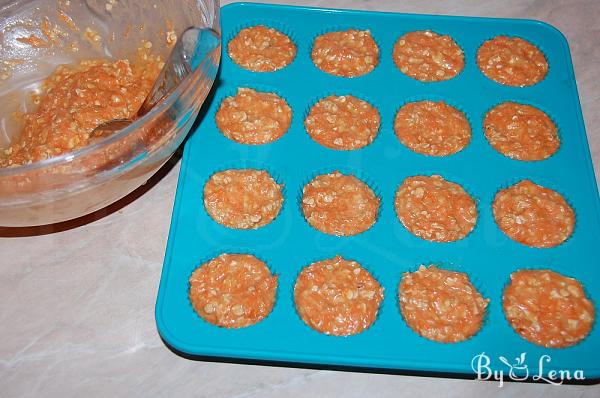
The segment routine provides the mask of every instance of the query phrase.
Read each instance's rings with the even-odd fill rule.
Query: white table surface
[[[109,397],[116,396],[279,397],[329,396],[358,397],[404,397],[434,396],[489,397],[498,396],[561,397],[565,396],[600,397],[600,386],[552,386],[545,384],[508,383],[499,388],[497,383],[465,380],[298,369],[192,361],[181,358],[167,349],[158,336],[154,320],[154,308],[169,226],[180,162],[172,162],[144,187],[121,201],[78,222],[25,230],[0,229],[0,396],[64,396]],[[600,60],[600,1],[596,0],[458,0],[452,1],[335,0],[331,1],[286,1],[290,4],[400,12],[541,19],[552,24],[565,34],[571,46],[581,101],[596,172],[600,171],[600,97],[598,76]]]

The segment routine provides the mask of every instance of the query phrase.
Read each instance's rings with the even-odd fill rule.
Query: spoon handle
[[[212,52],[220,48],[220,35],[212,29],[208,28],[200,28],[190,27],[183,32],[178,39],[151,90],[137,113],[137,117],[141,117],[147,113],[159,102],[165,97],[187,76],[194,71],[210,57]],[[202,66],[202,74],[212,75],[212,68],[207,69]]]

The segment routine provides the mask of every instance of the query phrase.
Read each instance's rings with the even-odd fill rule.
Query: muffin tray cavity
[[[600,377],[600,332],[596,325],[584,340],[568,348],[545,348],[524,340],[510,326],[502,310],[502,295],[512,273],[519,269],[546,268],[579,280],[598,313],[600,298],[600,270],[597,252],[600,229],[600,205],[568,45],[561,32],[539,21],[396,14],[239,3],[222,8],[222,36],[229,41],[252,20],[288,34],[298,48],[294,61],[276,72],[253,72],[236,65],[227,53],[227,40],[224,44],[220,75],[213,101],[207,104],[203,116],[185,146],[156,307],[157,328],[167,344],[185,355],[299,363],[314,366],[339,366],[400,371],[474,375],[475,357],[485,352],[490,370],[510,371],[504,361],[525,355],[523,364],[515,364],[514,375],[524,376],[527,364],[530,376],[538,373],[541,356],[548,355],[552,359],[543,363],[543,372],[581,370],[586,379]],[[293,300],[294,281],[304,266],[339,255],[367,267],[384,289],[384,298],[375,322],[362,333],[346,337],[328,336],[306,326],[298,316]],[[194,312],[188,300],[189,276],[196,267],[221,253],[256,253],[279,278],[275,306],[270,315],[254,326],[228,330],[208,323]],[[432,263],[447,269],[464,271],[489,303],[481,330],[472,337],[458,343],[440,343],[423,338],[408,327],[398,308],[398,287],[402,274]],[[474,230],[461,240],[444,243],[424,240],[410,233],[399,221],[393,204],[397,188],[409,176],[437,174],[462,186],[477,202],[478,217]],[[543,249],[525,246],[510,239],[496,226],[491,207],[496,192],[525,178],[561,193],[575,211],[576,226],[571,237],[556,247]],[[231,168],[255,168],[269,171],[283,187],[284,204],[280,214],[269,224],[255,230],[235,230],[217,224],[206,212],[203,201],[204,184],[214,172]],[[303,186],[315,176],[336,171],[354,175],[369,185],[380,199],[379,218],[369,230],[353,236],[332,236],[312,228],[304,219],[300,206]],[[500,154],[486,140],[482,125],[485,113],[505,100],[536,105],[560,127],[560,148],[543,161],[518,161]],[[442,100],[465,113],[473,132],[468,146],[453,155],[436,157],[417,153],[404,146],[395,135],[393,120],[401,105],[414,100]],[[216,126],[215,114],[225,96],[235,95],[238,87],[253,87],[260,91],[274,92],[286,100],[293,113],[290,129],[280,139],[265,145],[245,145],[226,138]],[[332,150],[319,144],[305,131],[304,120],[310,107],[319,99],[332,94],[363,98],[378,109],[381,119],[379,133],[370,145],[354,150]],[[391,58],[395,42],[406,32],[428,30],[451,36],[464,52],[465,67],[456,77],[444,81],[424,83],[402,73]],[[548,63],[548,73],[540,83],[525,87],[510,87],[490,80],[477,68],[476,53],[482,42],[499,35],[522,37],[542,50]],[[352,78],[334,76],[319,70],[309,56],[316,36],[335,27],[370,31],[379,48],[378,65],[370,73]]]

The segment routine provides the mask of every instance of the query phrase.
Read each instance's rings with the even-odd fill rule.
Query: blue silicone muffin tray
[[[526,365],[537,373],[542,354],[552,357],[543,363],[543,370],[582,370],[586,378],[600,378],[600,330],[595,326],[585,340],[570,348],[554,349],[540,347],[521,338],[509,325],[502,312],[502,293],[511,273],[522,268],[548,268],[580,280],[597,309],[600,302],[600,270],[597,251],[600,233],[599,200],[568,45],[563,35],[553,27],[539,21],[398,14],[240,3],[222,7],[223,58],[214,98],[185,147],[156,308],[157,327],[164,340],[177,351],[190,355],[301,363],[313,366],[341,366],[413,371],[473,374],[472,359],[483,352],[490,358],[489,369],[509,371],[499,357],[509,358],[509,362],[525,353],[524,362],[513,371],[522,376]],[[358,261],[374,275],[386,290],[377,321],[366,331],[350,337],[327,336],[309,328],[298,316],[293,301],[293,286],[300,269],[319,259],[331,258],[337,254]],[[446,344],[427,340],[410,329],[402,318],[397,301],[398,285],[403,273],[432,262],[467,273],[483,295],[491,300],[481,332],[464,342]],[[280,279],[273,313],[254,326],[232,330],[211,325],[195,314],[188,299],[189,277],[197,266],[223,252],[250,253],[264,260]],[[411,234],[400,224],[393,207],[394,193],[407,176],[439,174],[465,187],[477,201],[479,213],[476,229],[464,239],[453,243],[430,243]],[[570,239],[555,248],[536,249],[513,242],[498,229],[490,206],[497,191],[525,178],[560,192],[576,211],[576,227]],[[351,173],[370,183],[382,200],[378,222],[367,232],[351,237],[328,236],[308,226],[298,205],[303,185],[317,174],[336,170]],[[272,223],[254,231],[233,230],[218,224],[209,217],[203,206],[203,185],[214,172],[231,168],[259,168],[268,170],[284,186],[284,208]],[[535,105],[550,115],[559,128],[561,148],[548,160],[532,162],[513,161],[492,149],[482,131],[482,118],[491,107],[508,100]],[[418,154],[401,145],[393,132],[393,118],[401,104],[418,99],[443,100],[467,113],[473,133],[469,146],[455,155],[437,158]],[[290,130],[280,139],[268,145],[251,146],[233,142],[219,132],[214,116],[223,98],[234,94],[239,86],[280,94],[294,111]],[[351,94],[370,101],[381,113],[381,129],[375,141],[361,150],[336,151],[317,144],[306,132],[302,122],[314,101],[332,94]],[[403,33],[427,29],[452,36],[464,51],[466,66],[458,76],[445,82],[423,83],[401,74],[391,58],[394,43]],[[504,86],[486,78],[474,62],[479,45],[497,35],[519,36],[541,48],[549,63],[548,77],[534,86],[521,88]],[[355,78],[334,77],[317,69],[309,58],[312,42],[320,33],[349,28],[370,30],[380,49],[379,65],[370,74]],[[237,66],[226,53],[227,43],[240,29],[259,24],[271,26],[289,35],[297,46],[297,57],[288,67],[272,73],[254,73]]]

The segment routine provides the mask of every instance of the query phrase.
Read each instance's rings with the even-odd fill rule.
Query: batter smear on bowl
[[[343,259],[340,255],[334,258],[316,262],[303,269],[297,279],[294,290],[294,300],[299,315],[308,326],[322,333],[337,336],[347,336],[357,334],[369,328],[376,319],[379,308],[383,298],[383,289],[374,277],[357,262]]]
[[[328,148],[340,150],[355,150],[369,145],[377,136],[380,125],[380,116],[378,110],[367,102],[350,95],[338,96],[333,95],[322,99],[312,107],[304,123],[306,129],[313,140]]]
[[[498,36],[482,44],[477,53],[477,64],[484,75],[490,79],[501,84],[518,87],[529,86],[536,84],[544,79],[548,71],[548,63],[542,52],[530,42],[518,37]]]
[[[255,257],[247,254],[223,254],[203,264],[195,270],[189,280],[190,285],[189,298],[192,305],[197,314],[209,323],[226,328],[240,328],[254,325],[266,317],[272,310],[275,300],[278,277],[271,274],[266,264]]]
[[[428,30],[420,31],[410,32],[400,37],[394,45],[393,56],[393,60],[400,71],[410,77],[425,82],[432,82],[448,80],[458,75],[464,68],[465,63],[463,51],[449,35],[440,35],[434,32]]]
[[[512,328],[523,338],[535,344],[547,347],[561,348],[575,345],[585,338],[591,331],[595,315],[593,304],[586,296],[581,283],[575,279],[567,277],[549,270],[520,270],[511,274],[510,281],[504,292],[503,299],[503,309],[506,317]]]
[[[270,143],[282,137],[290,127],[292,115],[292,111],[284,99],[273,93],[259,92],[249,88],[239,88],[235,96],[225,98],[221,104],[216,114],[216,124],[220,131],[228,138],[239,143],[255,145]]]
[[[513,159],[529,161],[543,160],[551,156],[558,150],[560,143],[556,126],[549,116],[533,106],[511,102],[505,102],[495,107],[487,113],[484,119],[484,133],[491,145],[502,154]]]
[[[470,281],[465,273],[440,269],[432,265],[428,267],[421,265],[417,271],[404,273],[399,286],[399,301],[402,315],[409,327],[420,335],[430,340],[447,343],[467,340],[474,335],[481,329],[489,299],[484,299]]]
[[[395,117],[394,124],[395,133],[401,143],[417,153],[433,156],[446,156],[454,154],[462,150],[469,144],[471,137],[471,127],[464,113],[442,101],[438,102],[428,101],[420,101],[406,104],[400,108]]]
[[[233,169],[214,173],[204,187],[204,203],[207,213],[218,223],[230,228],[239,229],[255,229],[267,225],[276,218],[282,208],[283,198],[281,190],[282,186],[277,184],[275,180],[265,170],[243,169]]]
[[[343,236],[356,235],[369,229],[377,220],[380,200],[369,186],[353,175],[344,175],[336,171],[332,173],[317,176],[303,188],[303,194],[301,206],[305,218],[310,225],[320,231],[330,235]]]
[[[235,63],[245,69],[256,72],[272,72],[283,68],[290,64],[294,59],[296,55],[296,46],[290,38],[286,35],[273,28],[267,27],[262,25],[258,25],[240,30],[240,32],[228,43],[228,54]]]
[[[162,59],[146,55],[145,60],[134,63],[126,59],[113,61],[109,60],[85,60],[75,65],[61,65],[43,82],[41,94],[35,98],[37,109],[29,113],[18,116],[23,126],[19,139],[6,149],[0,151],[0,167],[18,166],[40,161],[82,148],[90,143],[90,133],[100,124],[115,119],[128,119],[135,115],[148,94],[163,65]]]
[[[312,50],[311,57],[315,65],[321,70],[332,75],[344,77],[355,77],[364,75],[370,72],[378,65],[379,55],[379,48],[368,30],[361,31],[359,30],[350,29],[345,31],[339,31],[326,33],[317,37],[314,42]]]
[[[405,179],[396,192],[395,207],[397,215],[402,224],[413,234],[423,239],[438,242],[448,242],[460,240],[467,236],[475,226],[478,215],[475,201],[460,185],[447,181],[437,174],[430,176],[414,176]]]
[[[497,193],[493,204],[493,212],[497,225],[511,239],[531,247],[546,248],[557,246],[570,237],[573,231],[575,222],[575,214],[573,210],[561,195],[555,191],[536,184],[528,180],[524,180],[512,186]]]

